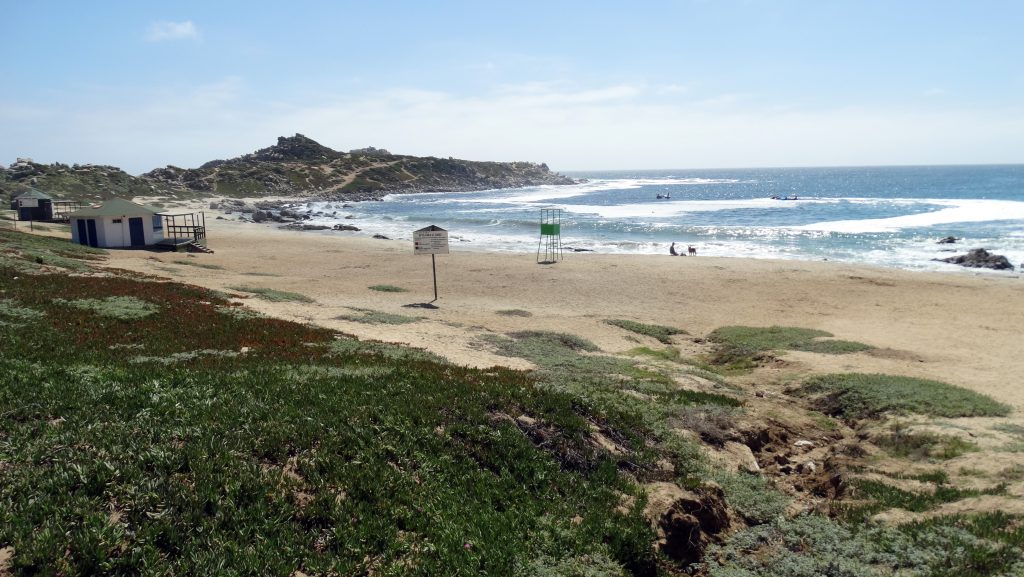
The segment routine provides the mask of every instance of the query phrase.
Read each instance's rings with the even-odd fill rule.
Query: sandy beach
[[[436,257],[439,300],[434,301],[430,256],[414,255],[411,241],[369,239],[346,232],[300,232],[218,218],[217,211],[207,211],[208,243],[214,255],[111,250],[110,266],[145,272],[246,296],[232,287],[261,287],[299,293],[315,300],[311,303],[273,302],[253,297],[243,299],[248,306],[271,315],[317,324],[365,338],[414,345],[465,365],[529,367],[524,361],[497,356],[479,346],[480,335],[525,330],[561,331],[585,337],[609,353],[638,347],[637,336],[602,322],[613,317],[680,327],[691,334],[675,341],[685,356],[708,350],[698,340],[717,327],[728,325],[784,325],[826,330],[838,338],[863,342],[877,348],[872,352],[838,356],[791,352],[784,355],[778,371],[758,375],[781,383],[814,372],[877,372],[937,379],[990,395],[1020,410],[1024,407],[1022,340],[1024,321],[1024,279],[971,274],[919,273],[825,262],[781,261],[726,258],[610,255],[568,252],[558,264],[538,265],[535,254],[478,253],[453,243],[451,254]],[[367,309],[422,318],[408,324],[368,324],[336,318]],[[381,292],[368,287],[392,284],[408,292]]]

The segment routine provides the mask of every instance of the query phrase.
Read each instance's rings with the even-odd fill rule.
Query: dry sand
[[[941,380],[993,396],[1019,410],[1024,408],[1024,279],[980,274],[919,273],[825,262],[778,261],[728,258],[608,255],[572,252],[556,265],[537,264],[535,255],[475,252],[453,243],[453,253],[436,257],[439,298],[432,309],[424,306],[434,299],[430,256],[413,254],[411,241],[369,239],[346,232],[294,232],[267,225],[216,219],[217,211],[207,211],[209,246],[216,254],[191,255],[142,251],[111,251],[110,266],[141,271],[238,294],[230,288],[247,285],[300,293],[316,300],[312,303],[274,303],[256,298],[245,299],[248,306],[275,316],[312,323],[364,337],[422,347],[463,365],[528,367],[527,362],[494,355],[478,345],[480,335],[530,329],[560,331],[586,337],[608,352],[620,352],[638,346],[633,334],[601,322],[609,317],[681,327],[697,338],[722,325],[785,325],[825,330],[842,339],[860,341],[878,348],[874,352],[840,356],[787,353],[785,379],[811,372],[847,371],[892,373]],[[365,324],[335,318],[356,313],[353,308],[424,317],[410,324]],[[385,284],[406,288],[408,292],[378,292],[367,287]],[[701,350],[701,344],[679,339],[684,354]],[[500,314],[508,310],[528,311],[531,317]],[[217,269],[177,264],[173,261],[224,267]]]

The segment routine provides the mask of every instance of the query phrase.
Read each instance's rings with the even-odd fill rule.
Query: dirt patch
[[[10,568],[10,563],[14,553],[14,547],[4,547],[0,549],[0,577],[7,577],[11,575]]]
[[[647,484],[648,502],[643,512],[658,533],[657,547],[667,556],[685,565],[700,561],[708,545],[721,542],[735,524],[728,508],[722,488],[713,483],[707,483],[691,491],[685,490],[672,483],[661,483]]]

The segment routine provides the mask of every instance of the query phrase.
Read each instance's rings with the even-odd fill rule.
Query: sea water
[[[958,266],[935,261],[979,247],[1006,256],[1015,267],[1024,262],[1024,165],[966,166],[622,171],[567,173],[581,183],[564,186],[544,186],[461,193],[392,194],[382,201],[355,203],[346,208],[339,202],[305,204],[304,210],[329,214],[309,221],[322,224],[356,224],[364,233],[411,241],[414,230],[433,224],[448,230],[453,250],[536,252],[539,242],[541,209],[561,208],[561,242],[567,254],[582,250],[639,255],[668,254],[671,242],[684,251],[691,244],[702,255],[712,256],[841,261],[917,270],[964,270]],[[955,244],[938,244],[937,240],[951,236],[961,239]]]

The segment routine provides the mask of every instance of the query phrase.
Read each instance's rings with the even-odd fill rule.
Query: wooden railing
[[[165,225],[164,230],[164,234],[165,238],[169,238],[190,237],[197,241],[206,240],[206,233],[205,226],[197,225]]]

